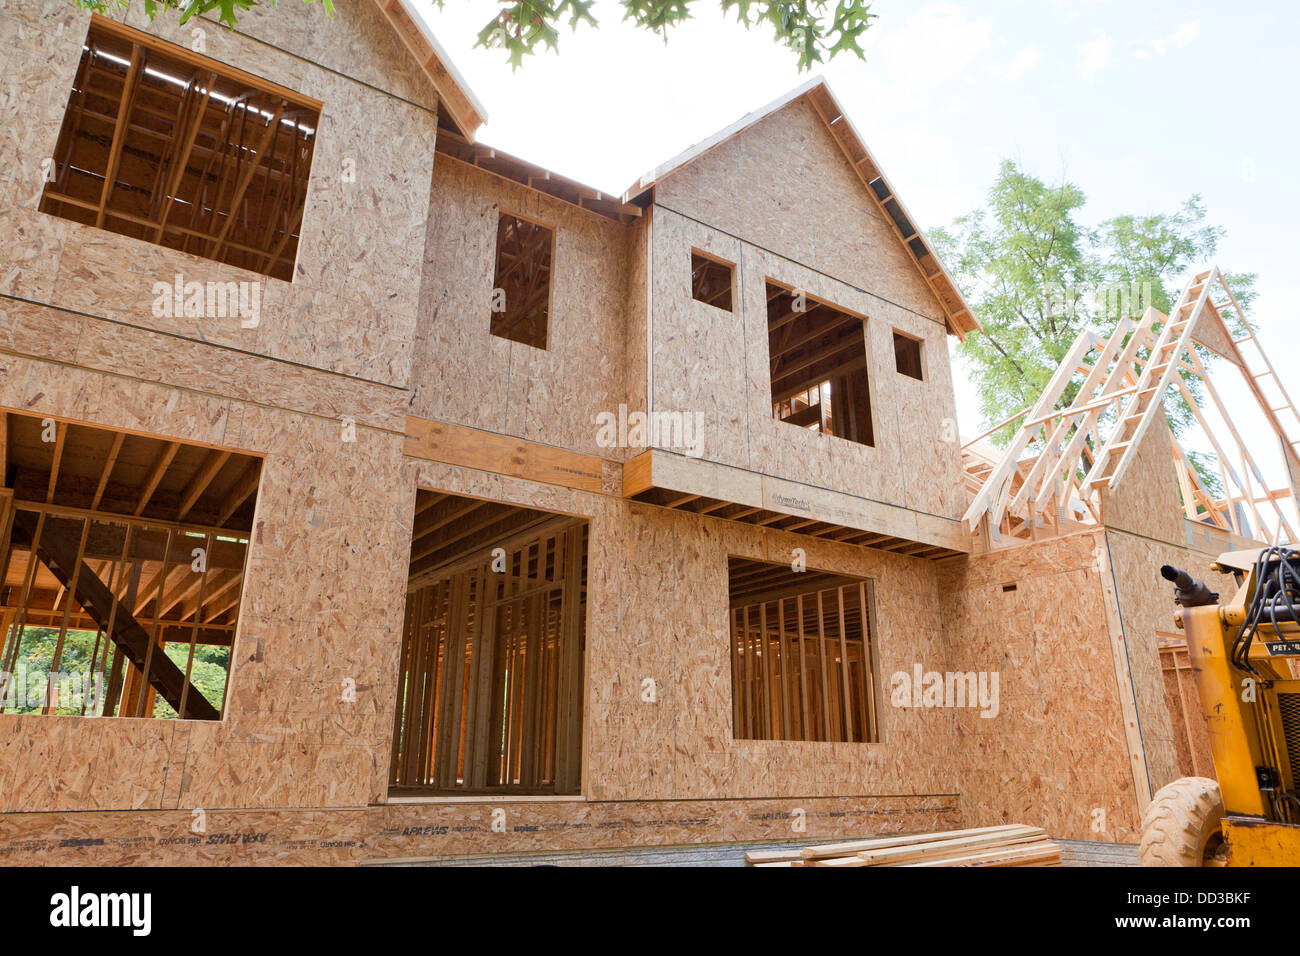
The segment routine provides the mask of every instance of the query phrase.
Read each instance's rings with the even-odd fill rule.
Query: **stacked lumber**
[[[1061,865],[1061,847],[1050,841],[1042,828],[1019,825],[1001,826],[884,837],[773,851],[754,851],[746,854],[747,865],[758,867],[856,867],[879,866],[942,867],[1009,867]]]

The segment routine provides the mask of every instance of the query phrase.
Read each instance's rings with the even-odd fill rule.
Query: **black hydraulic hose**
[[[1300,617],[1297,613],[1297,602],[1300,598],[1300,570],[1294,562],[1300,559],[1300,553],[1290,548],[1274,546],[1260,551],[1254,567],[1255,593],[1247,610],[1246,618],[1233,642],[1231,657],[1233,664],[1240,669],[1258,676],[1258,672],[1249,661],[1249,654],[1257,628],[1265,617],[1277,630],[1283,621],[1300,622]]]

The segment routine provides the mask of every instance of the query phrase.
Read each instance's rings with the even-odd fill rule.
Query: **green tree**
[[[967,360],[979,395],[981,417],[988,428],[1033,404],[1081,331],[1090,328],[1107,338],[1123,317],[1138,319],[1149,305],[1168,313],[1188,269],[1214,259],[1224,230],[1209,224],[1200,196],[1193,196],[1172,213],[1115,216],[1090,229],[1079,218],[1087,200],[1080,188],[1064,180],[1052,186],[1009,161],[1003,161],[984,206],[931,233],[938,252],[948,264],[984,328],[959,345],[959,353]],[[1255,299],[1255,274],[1223,273],[1244,309]],[[1193,422],[1190,409],[1179,394],[1165,403],[1174,432],[1181,433]],[[1193,456],[1208,486],[1218,486],[1212,470]],[[1011,424],[992,437],[1000,445],[1009,441],[1017,426]],[[1202,359],[1212,363],[1213,355],[1201,349]],[[1067,401],[1078,386],[1077,381],[1066,392]]]
[[[13,677],[14,689],[18,689],[20,675],[25,700],[5,704],[14,713],[39,713],[43,709],[45,692],[57,648],[60,652],[57,673],[64,675],[84,676],[90,671],[93,654],[102,660],[104,649],[102,643],[97,645],[97,632],[70,629],[65,632],[62,647],[58,647],[59,627],[27,626],[22,629],[22,642]],[[60,700],[53,713],[64,715],[82,714],[82,696],[74,689],[74,700]]]
[[[14,695],[21,690],[23,699],[5,700],[0,705],[14,713],[40,713],[43,709],[46,690],[58,642],[59,627],[29,626],[22,628],[22,640],[14,674],[2,690]],[[68,691],[73,695],[71,699],[60,699],[53,713],[63,715],[83,714],[83,704],[94,700],[82,700],[82,685],[75,683],[93,672],[97,674],[112,657],[113,649],[105,646],[103,635],[94,631],[70,629],[65,632],[56,673],[75,679]],[[214,707],[222,709],[229,662],[230,648],[197,644],[190,668],[191,682]],[[167,643],[166,654],[183,673],[186,668],[190,645],[178,643]],[[160,696],[156,696],[152,715],[161,718],[175,718],[177,712]],[[92,712],[96,716],[100,710],[97,705]]]
[[[959,351],[968,360],[979,395],[981,417],[991,426],[1034,402],[1090,318],[1083,297],[1097,282],[1100,266],[1091,252],[1092,237],[1076,216],[1087,200],[1080,189],[1067,181],[1052,187],[1006,160],[988,194],[987,206],[958,218],[950,227],[935,230],[931,236],[938,252],[951,269],[984,328],[983,334],[969,335]]]
[[[715,0],[745,28],[767,23],[778,42],[794,52],[801,72],[844,52],[865,58],[859,41],[876,17],[865,0]],[[496,12],[478,33],[477,46],[504,51],[513,69],[522,65],[524,57],[536,53],[540,48],[557,50],[561,25],[575,31],[582,25],[597,26],[592,0],[495,0]],[[215,13],[220,21],[234,27],[240,13],[267,2],[274,6],[278,0],[142,0],[145,13],[152,19],[164,11],[175,11],[183,24],[194,16]],[[618,0],[624,10],[623,18],[666,39],[670,30],[691,17],[690,0]],[[127,9],[133,0],[74,0],[81,6],[104,14]],[[334,0],[319,0],[331,17]],[[445,0],[431,0],[441,8]],[[310,5],[318,0],[302,0]]]

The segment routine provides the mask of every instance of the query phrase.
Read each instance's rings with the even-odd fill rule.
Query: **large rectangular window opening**
[[[0,712],[27,714],[217,719],[223,710],[261,464],[254,456],[15,413],[2,414],[4,488],[0,490],[3,533],[0,560]]]
[[[583,649],[585,637],[587,522],[525,508],[420,490],[418,494],[404,627],[389,786],[394,794],[465,793],[577,794],[580,790]]]
[[[540,349],[547,349],[554,242],[554,230],[502,210],[499,217],[496,248],[496,260],[491,309],[490,334]]]
[[[319,118],[319,105],[278,86],[96,15],[89,29],[55,150],[52,181],[47,182],[39,209],[54,215],[285,280],[292,280]]]
[[[736,739],[819,741],[824,742],[871,742],[879,740],[872,644],[872,583],[867,580],[812,570],[797,572],[790,567],[734,557],[729,559],[729,578],[733,731]]]
[[[823,434],[831,435],[866,445],[874,445],[870,390],[863,319],[812,298],[768,282],[767,291],[771,394],[774,419]]]

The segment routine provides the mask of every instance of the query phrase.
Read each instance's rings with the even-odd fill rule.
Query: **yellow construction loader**
[[[1194,776],[1174,781],[1156,793],[1144,814],[1140,854],[1144,866],[1300,866],[1300,803],[1296,775],[1300,773],[1300,684],[1291,662],[1300,660],[1300,552],[1287,546],[1225,554],[1220,557],[1214,569],[1235,576],[1235,595],[1223,602],[1208,586],[1176,568],[1164,566],[1161,575],[1175,584],[1178,624],[1184,631],[1218,780]]]

